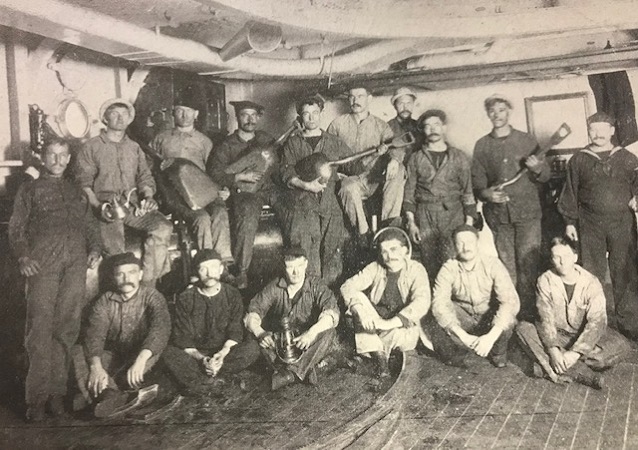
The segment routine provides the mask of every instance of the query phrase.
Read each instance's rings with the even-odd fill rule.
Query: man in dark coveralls
[[[408,87],[401,87],[396,90],[391,98],[391,102],[397,113],[395,117],[387,122],[396,137],[400,136],[408,132],[412,133],[415,140],[414,144],[394,151],[399,155],[403,154],[403,163],[407,162],[408,157],[416,150],[420,149],[423,142],[423,130],[412,116],[415,104],[417,98],[415,93]]]
[[[262,174],[251,169],[247,169],[237,174],[229,174],[225,172],[226,168],[247,154],[256,146],[266,146],[274,142],[272,136],[265,131],[257,130],[257,126],[264,112],[264,107],[251,101],[229,102],[234,106],[238,125],[238,129],[226,138],[220,146],[214,150],[208,164],[208,172],[217,183],[231,190],[230,203],[231,212],[230,216],[231,232],[233,243],[233,254],[237,268],[237,286],[244,289],[247,285],[247,274],[252,259],[254,242],[258,227],[260,214],[264,204],[269,204],[276,208],[275,186],[272,179],[262,180]],[[236,187],[238,182],[257,183],[261,182],[260,188],[255,193],[242,191]]]
[[[492,132],[478,140],[473,153],[472,174],[472,183],[477,199],[483,202],[485,218],[494,236],[497,252],[510,274],[519,294],[521,303],[521,316],[533,315],[535,307],[534,289],[539,267],[541,232],[541,207],[539,195],[539,185],[549,180],[550,170],[543,158],[532,155],[538,146],[535,138],[528,134],[513,128],[508,122],[512,105],[504,95],[494,94],[486,99],[484,104],[488,116],[493,125]],[[518,181],[504,189],[496,189],[499,184],[514,177],[522,167],[527,167],[530,172]]]
[[[566,181],[559,202],[558,207],[566,223],[566,235],[574,241],[580,240],[582,265],[604,283],[608,264],[612,283],[617,325],[620,331],[632,337],[638,337],[638,300],[636,256],[636,224],[630,203],[635,207],[635,197],[638,187],[637,172],[638,158],[624,148],[616,146],[610,141],[615,132],[614,119],[604,112],[598,112],[588,118],[588,127],[591,144],[574,155],[569,161]]]
[[[305,274],[309,262],[302,247],[294,246],[284,250],[284,259],[285,275],[273,280],[256,296],[251,300],[244,321],[246,328],[255,338],[250,340],[252,345],[261,347],[262,351],[275,370],[272,376],[272,389],[275,390],[298,381],[306,381],[311,384],[317,383],[315,366],[327,356],[331,349],[340,315],[336,297],[320,278]],[[276,340],[273,334],[282,330],[282,323],[283,318],[289,318],[291,329],[298,333],[294,341],[295,346],[303,352],[298,361],[282,366],[277,361],[277,349]]]
[[[100,259],[101,245],[98,226],[86,197],[80,189],[64,178],[64,172],[71,158],[68,143],[56,139],[49,141],[43,150],[43,160],[45,172],[39,179],[27,182],[20,187],[15,199],[13,212],[9,225],[9,238],[11,246],[18,260],[21,274],[27,277],[26,301],[27,310],[25,346],[29,359],[29,366],[26,382],[27,420],[40,421],[45,418],[45,407],[47,403],[51,414],[56,417],[64,414],[64,397],[67,392],[67,381],[72,347],[76,342],[80,330],[81,312],[85,302],[86,267],[94,268]]]
[[[191,286],[182,293],[176,303],[171,341],[161,358],[165,365],[187,394],[198,394],[206,391],[206,384],[214,377],[237,373],[251,365],[260,355],[258,348],[244,345],[244,330],[243,323],[244,309],[242,297],[237,289],[219,281],[224,268],[220,255],[213,250],[205,249],[198,252],[193,262],[199,280],[196,286]]]
[[[340,138],[325,132],[319,128],[324,102],[318,95],[302,100],[298,106],[298,113],[303,125],[302,134],[290,136],[283,149],[282,178],[290,189],[289,217],[285,222],[284,233],[291,244],[300,245],[308,254],[308,274],[320,276],[329,286],[341,275],[343,267],[343,246],[347,235],[343,219],[343,214],[336,192],[339,180],[336,168],[328,180],[322,180],[318,177],[310,182],[300,179],[296,167],[297,163],[312,154],[320,152],[326,155],[329,161],[349,156],[350,150]]]

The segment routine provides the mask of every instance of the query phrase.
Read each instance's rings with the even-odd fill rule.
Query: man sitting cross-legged
[[[529,322],[521,322],[517,328],[517,334],[525,349],[540,365],[544,373],[554,382],[567,382],[576,381],[599,389],[603,387],[603,377],[592,370],[600,370],[609,368],[618,363],[631,349],[629,342],[621,335],[607,326],[606,303],[602,286],[597,277],[576,264],[578,256],[572,242],[562,238],[554,238],[551,242],[551,260],[553,268],[542,274],[537,281],[536,296],[537,306],[540,318],[535,325]]]
[[[256,296],[251,301],[244,322],[248,330],[257,340],[251,339],[252,345],[261,347],[265,356],[275,369],[272,379],[272,389],[275,390],[299,380],[305,380],[312,384],[316,383],[315,366],[327,356],[331,349],[335,334],[335,328],[339,321],[339,310],[335,296],[320,278],[306,274],[308,263],[307,256],[300,246],[292,246],[284,250],[285,275],[272,281]],[[282,319],[288,319],[291,328],[296,334],[294,345],[302,353],[297,361],[279,365],[277,354],[279,349],[277,342],[283,326]]]
[[[437,276],[433,292],[432,311],[434,320],[428,320],[427,326],[435,351],[446,364],[464,366],[467,354],[471,351],[482,357],[488,357],[495,367],[505,367],[507,359],[507,348],[520,306],[519,298],[506,268],[497,257],[480,255],[478,249],[478,231],[470,225],[465,224],[455,228],[453,235],[457,258],[448,260],[442,267]]]
[[[168,341],[170,333],[170,317],[165,298],[155,288],[140,286],[143,275],[141,268],[141,261],[130,252],[112,256],[109,263],[112,265],[116,291],[108,291],[96,300],[91,309],[83,345],[76,345],[73,350],[73,360],[75,373],[79,388],[85,399],[90,403],[94,397],[98,402],[95,411],[96,418],[110,415],[117,406],[121,406],[129,396],[118,391],[122,387],[140,388],[144,380],[144,376],[158,360]]]
[[[420,321],[428,312],[430,305],[430,287],[427,272],[421,263],[410,259],[409,243],[407,235],[398,228],[390,227],[381,231],[376,238],[380,262],[372,262],[356,275],[346,281],[340,288],[348,313],[355,317],[355,341],[357,353],[375,358],[380,378],[389,376],[388,359],[391,351],[396,348],[402,350],[414,350],[422,333]]]
[[[198,394],[206,391],[206,383],[218,375],[233,374],[245,369],[258,359],[260,354],[258,349],[243,344],[244,332],[242,321],[244,314],[244,308],[242,298],[238,290],[219,281],[224,269],[221,256],[215,250],[205,249],[198,252],[194,259],[194,265],[199,279],[197,285],[187,288],[179,297],[176,303],[171,341],[162,358],[164,364],[186,394]]]

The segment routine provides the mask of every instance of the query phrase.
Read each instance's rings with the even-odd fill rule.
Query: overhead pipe
[[[219,51],[220,59],[225,62],[229,60],[253,50],[260,53],[268,53],[274,51],[280,44],[283,36],[281,27],[252,21],[248,21]]]
[[[194,41],[159,35],[152,31],[119,20],[112,17],[55,0],[0,0],[0,24],[38,34],[44,34],[48,37],[127,59],[136,60],[132,47],[156,53],[170,59],[207,64],[221,70],[227,69],[265,76],[297,78],[308,78],[322,75],[325,70],[322,58],[316,58],[304,60],[285,60],[254,57],[245,55],[236,57],[230,62],[224,61],[218,52],[203,44]],[[416,46],[419,42],[412,39],[385,40],[348,52],[334,56],[331,64],[332,74],[355,72],[360,67],[388,57],[397,53],[397,60],[405,58],[405,51]],[[121,45],[127,51],[118,54],[112,50],[114,44]]]

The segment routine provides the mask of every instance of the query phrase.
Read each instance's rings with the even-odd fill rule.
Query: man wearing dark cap
[[[167,368],[187,394],[204,392],[206,383],[214,377],[237,373],[251,365],[260,355],[258,349],[244,344],[244,330],[243,323],[244,309],[242,297],[236,289],[220,281],[224,268],[221,256],[213,250],[205,249],[198,252],[193,262],[198,278],[198,285],[187,288],[179,297],[176,303],[171,341],[162,358]]]
[[[549,167],[543,158],[532,155],[539,147],[533,136],[515,129],[508,123],[513,104],[501,94],[494,94],[486,99],[484,103],[487,114],[493,126],[492,132],[477,141],[474,149],[472,165],[472,182],[476,198],[484,203],[483,210],[487,222],[494,236],[496,249],[500,258],[507,268],[518,290],[521,301],[521,313],[524,317],[533,315],[535,306],[534,288],[539,269],[541,233],[541,218],[542,214],[539,193],[540,185],[548,181],[551,175]],[[513,178],[522,167],[529,169],[528,173],[515,183],[503,189],[497,189],[498,185]]]
[[[272,377],[272,389],[275,390],[298,381],[306,381],[313,385],[317,382],[315,368],[330,352],[335,335],[335,328],[339,321],[340,312],[335,296],[320,278],[307,275],[308,260],[302,247],[292,246],[283,251],[285,275],[273,280],[258,294],[251,300],[244,321],[246,328],[254,337],[251,341],[253,346],[259,346],[274,370]],[[288,325],[295,335],[293,344],[301,353],[297,361],[286,363],[281,362],[277,355],[282,349],[278,347],[276,334],[281,333],[284,328],[283,319],[288,320]]]
[[[425,133],[426,143],[408,159],[407,168],[408,175],[404,193],[403,209],[406,215],[409,234],[412,240],[420,246],[421,259],[431,277],[435,277],[443,263],[454,255],[452,231],[463,223],[472,224],[476,214],[476,206],[471,181],[471,164],[467,155],[462,151],[450,146],[446,141],[446,126],[447,118],[445,112],[440,110],[429,110],[422,114],[418,121],[419,126]]]
[[[426,328],[430,335],[435,351],[446,364],[464,366],[467,354],[472,351],[481,357],[488,357],[494,366],[501,368],[506,365],[508,343],[516,323],[516,317],[520,307],[519,298],[507,270],[497,257],[480,255],[478,248],[478,231],[469,225],[463,224],[454,231],[454,243],[456,250],[456,258],[448,260],[437,275],[433,291],[432,306],[432,318],[428,320]]]
[[[63,176],[71,157],[68,143],[57,138],[47,142],[43,149],[42,158],[45,172],[39,179],[28,181],[21,185],[15,198],[8,231],[9,241],[18,261],[20,273],[27,278],[26,287],[26,321],[25,346],[29,361],[29,367],[25,383],[25,396],[27,407],[27,419],[31,421],[43,421],[46,403],[52,415],[57,416],[64,414],[64,397],[67,392],[68,371],[71,360],[71,350],[79,335],[82,310],[85,304],[85,292],[87,267],[94,268],[100,260],[101,244],[98,226],[85,195],[78,187]]]
[[[153,140],[149,146],[163,159],[170,158],[184,158],[197,165],[202,171],[206,171],[206,165],[213,147],[211,140],[195,128],[195,123],[198,118],[201,100],[197,96],[197,91],[190,89],[183,92],[176,97],[173,112],[175,128],[161,132]],[[163,182],[158,185],[165,198],[169,209],[185,219],[191,227],[199,249],[213,249],[220,253],[225,262],[232,261],[229,223],[225,204],[221,198],[200,210],[192,210],[186,204],[170,186],[170,183]],[[228,191],[224,189],[223,194],[227,199]]]
[[[79,388],[87,402],[92,402],[94,398],[98,402],[95,411],[96,417],[108,416],[115,407],[123,404],[126,398],[119,390],[128,388],[139,389],[144,381],[144,376],[158,360],[167,344],[171,328],[170,318],[165,298],[154,288],[140,285],[143,275],[140,260],[131,253],[123,253],[112,257],[107,263],[112,267],[115,291],[109,291],[100,296],[92,306],[82,345],[77,345],[74,349],[73,361]]]
[[[598,112],[588,118],[588,130],[591,144],[574,155],[569,161],[566,182],[559,200],[558,208],[566,223],[566,235],[572,240],[581,242],[582,265],[604,283],[608,265],[612,283],[616,324],[620,331],[632,337],[638,337],[638,300],[636,256],[636,232],[634,215],[632,209],[636,207],[635,196],[638,191],[638,182],[637,178],[638,158],[627,150],[612,143],[612,137],[615,133],[614,118],[603,112]]]
[[[322,152],[329,160],[337,160],[348,156],[351,149],[338,137],[323,131],[319,126],[324,105],[323,99],[318,95],[303,99],[297,106],[298,115],[303,125],[302,133],[290,137],[284,146],[281,172],[283,181],[290,189],[289,216],[284,225],[284,234],[287,241],[294,245],[300,245],[308,254],[308,274],[322,277],[329,286],[341,275],[343,267],[343,249],[346,233],[343,218],[343,213],[337,197],[337,189],[339,178],[335,167],[329,179],[324,180],[317,174],[315,179],[307,180],[300,179],[297,164],[314,153]]]
[[[418,127],[417,121],[412,116],[415,104],[417,98],[415,93],[408,87],[401,87],[396,90],[391,98],[391,102],[397,113],[396,117],[387,122],[393,132],[395,137],[410,132],[415,139],[415,143],[407,147],[400,149],[396,149],[397,154],[403,154],[403,161],[405,162],[412,152],[420,149],[423,142],[423,130]]]
[[[273,208],[276,200],[274,192],[275,187],[272,180],[262,180],[262,174],[250,168],[236,174],[226,174],[227,167],[249,153],[254,148],[258,146],[267,146],[273,143],[274,139],[267,133],[256,128],[264,112],[264,107],[251,101],[229,102],[234,106],[238,125],[238,129],[226,138],[223,142],[212,154],[208,164],[208,171],[212,178],[222,186],[230,189],[231,226],[233,243],[232,250],[237,270],[238,279],[237,283],[238,287],[243,288],[247,286],[247,274],[252,258],[254,241],[263,204],[270,204]],[[238,183],[262,183],[257,192],[245,192],[238,188]]]
[[[328,128],[327,132],[339,136],[354,153],[374,148],[378,149],[377,153],[365,157],[350,165],[347,169],[349,177],[343,179],[339,193],[345,212],[352,227],[356,232],[359,246],[367,248],[371,237],[369,223],[364,211],[363,201],[372,196],[378,189],[382,189],[381,222],[387,222],[400,217],[405,176],[405,167],[402,160],[403,155],[392,150],[389,157],[382,156],[388,151],[386,142],[394,137],[390,127],[386,122],[370,113],[369,104],[372,96],[365,87],[356,86],[347,91],[351,112],[335,118]]]
[[[380,230],[375,241],[379,254],[379,260],[368,264],[365,268],[342,285],[341,292],[346,308],[346,314],[353,315],[354,321],[356,353],[375,359],[379,377],[389,377],[388,361],[391,351],[396,348],[403,351],[414,350],[420,338],[425,340],[421,326],[421,320],[428,312],[430,305],[430,287],[428,275],[422,264],[411,259],[410,244],[407,236],[401,229],[391,227]]]
[[[77,157],[76,164],[76,180],[86,193],[90,204],[101,218],[100,229],[105,250],[109,256],[125,252],[125,239],[124,228],[129,227],[146,232],[143,254],[144,284],[153,285],[159,278],[170,271],[168,248],[172,231],[172,223],[158,211],[158,205],[154,198],[156,185],[144,154],[139,145],[126,136],[126,128],[132,123],[135,113],[134,106],[124,99],[111,99],[103,104],[100,111],[100,118],[106,126],[106,130],[99,136],[92,138],[85,142]],[[108,217],[101,213],[108,204],[116,201],[121,204],[131,201],[123,219]]]

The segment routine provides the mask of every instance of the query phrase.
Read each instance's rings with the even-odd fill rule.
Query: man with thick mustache
[[[471,351],[483,358],[488,358],[495,367],[501,368],[506,365],[508,343],[516,323],[516,316],[520,307],[519,298],[507,270],[497,257],[478,254],[478,231],[470,225],[464,224],[455,229],[453,234],[457,257],[447,261],[437,275],[433,291],[432,308],[432,317],[426,323],[435,351],[445,364],[465,367],[467,354]]]
[[[418,262],[411,259],[408,239],[400,229],[390,227],[380,231],[376,241],[380,260],[368,264],[365,268],[342,285],[341,292],[347,311],[354,319],[356,352],[359,354],[373,358],[377,366],[377,373],[380,378],[389,376],[388,361],[391,352],[394,348],[404,351],[413,350],[422,336],[421,320],[428,312],[430,305],[430,284],[425,268]]]
[[[381,188],[383,192],[381,215],[381,223],[400,218],[405,178],[405,168],[403,164],[403,155],[392,150],[389,158],[383,157],[387,150],[385,142],[393,137],[393,132],[387,123],[370,113],[369,106],[372,96],[365,87],[356,86],[347,91],[351,112],[340,116],[333,120],[327,131],[341,138],[354,153],[377,147],[379,152],[361,159],[354,163],[347,169],[349,176],[343,179],[339,193],[345,212],[351,225],[357,234],[357,241],[362,248],[367,248],[371,237],[369,224],[364,209],[363,202]]]
[[[125,251],[125,227],[141,230],[146,233],[143,246],[143,263],[144,283],[152,287],[160,277],[170,271],[168,247],[172,231],[172,223],[158,211],[158,205],[154,198],[156,185],[144,154],[139,145],[126,135],[126,130],[135,117],[135,109],[131,103],[122,99],[111,99],[104,103],[100,110],[100,118],[106,126],[106,130],[85,142],[76,159],[76,180],[86,193],[91,205],[99,215],[104,204],[116,198],[123,203],[128,197],[132,202],[125,217],[120,220],[103,219],[99,224],[106,255],[115,255]]]
[[[112,270],[116,290],[106,292],[95,301],[88,316],[88,323],[82,345],[77,345],[74,349],[73,359],[76,377],[80,391],[87,402],[98,401],[94,411],[96,417],[106,417],[117,407],[123,404],[128,396],[121,392],[121,388],[139,389],[144,381],[144,376],[158,360],[167,344],[171,328],[171,323],[166,301],[162,294],[153,288],[140,285],[143,275],[140,260],[131,253],[123,253],[112,257],[108,262]]]
[[[29,361],[29,366],[25,384],[25,393],[27,408],[26,418],[30,421],[42,421],[45,417],[45,405],[53,416],[64,415],[64,397],[67,391],[67,376],[71,359],[71,350],[79,335],[82,309],[85,304],[85,287],[87,266],[93,268],[100,261],[101,243],[98,226],[86,197],[80,189],[63,176],[71,157],[68,143],[54,138],[45,145],[42,156],[45,172],[39,179],[22,184],[15,198],[12,215],[9,224],[9,241],[18,261],[20,273],[27,278],[26,293],[26,322],[25,345]]]
[[[226,168],[247,154],[256,146],[267,146],[275,140],[267,133],[261,130],[257,130],[257,126],[264,113],[264,107],[252,101],[229,102],[234,106],[238,125],[238,129],[226,138],[222,144],[213,152],[208,164],[208,172],[217,183],[231,190],[230,203],[230,216],[231,233],[233,242],[232,249],[237,271],[237,286],[244,289],[247,285],[247,275],[252,259],[254,242],[263,205],[268,203],[276,209],[277,205],[276,187],[272,179],[262,180],[262,174],[249,168],[237,174],[229,174],[225,172]],[[258,191],[254,193],[241,191],[236,185],[240,182],[256,183],[263,182]]]
[[[404,193],[403,209],[407,219],[407,226],[411,239],[420,246],[421,259],[430,275],[434,277],[446,260],[454,256],[452,237],[452,231],[462,223],[472,224],[476,213],[476,206],[471,183],[471,163],[464,152],[449,145],[446,141],[447,117],[443,110],[427,110],[418,120],[419,127],[425,131],[426,143],[408,158],[407,169],[408,175]]]
[[[243,300],[239,292],[235,288],[219,281],[224,269],[221,256],[213,250],[205,249],[198,252],[193,262],[198,278],[197,284],[186,289],[179,297],[176,303],[171,341],[162,356],[162,360],[186,395],[195,395],[206,392],[208,383],[215,377],[220,378],[234,374],[250,366],[260,355],[258,349],[244,344],[244,328],[242,322],[244,314]]]
[[[612,144],[612,137],[615,133],[614,118],[602,111],[588,117],[588,130],[591,144],[574,155],[569,161],[566,181],[557,206],[566,223],[566,235],[572,240],[581,242],[581,255],[583,267],[592,272],[604,284],[608,265],[613,289],[613,299],[615,307],[615,321],[619,330],[633,338],[638,337],[638,300],[636,256],[636,234],[634,212],[636,205],[638,158],[626,149]]]

